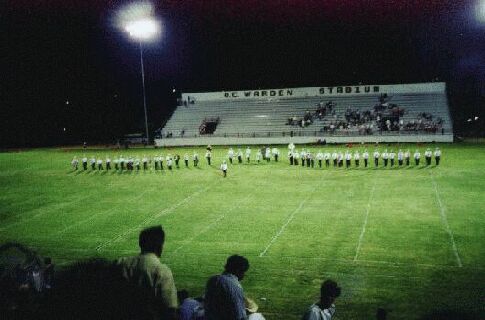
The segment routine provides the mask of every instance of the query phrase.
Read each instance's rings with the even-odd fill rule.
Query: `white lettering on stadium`
[[[380,91],[379,86],[339,86],[335,87],[322,87],[318,90],[320,95],[333,94],[343,94],[364,93],[377,93]]]
[[[261,97],[292,96],[293,94],[293,89],[279,89],[277,90],[264,90],[246,91],[242,91],[224,92],[224,97],[229,98],[242,98],[257,97]]]

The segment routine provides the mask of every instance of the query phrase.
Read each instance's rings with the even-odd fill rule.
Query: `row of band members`
[[[156,170],[163,169],[164,160],[166,161],[167,169],[171,169],[174,165],[178,168],[181,157],[177,154],[173,156],[169,154],[165,158],[161,155],[156,156],[151,159],[145,155],[141,159],[138,157],[129,157],[125,158],[121,156],[112,160],[108,156],[104,160],[93,156],[89,160],[85,155],[81,160],[84,171],[88,169],[88,163],[92,170],[103,170],[105,165],[107,170],[112,169],[112,161],[115,170],[120,170],[147,169],[153,161]],[[291,165],[300,165],[314,166],[316,160],[321,168],[324,160],[327,168],[332,160],[334,166],[342,166],[345,159],[346,166],[350,166],[353,159],[358,167],[361,159],[362,159],[366,168],[370,157],[369,151],[365,150],[361,154],[359,150],[356,150],[352,153],[349,149],[345,152],[333,150],[333,153],[320,151],[314,155],[310,151],[302,149],[299,153],[295,148],[288,151],[288,158]],[[388,153],[387,149],[381,153],[376,149],[372,155],[375,165],[378,165],[380,158],[386,167],[389,161],[393,167],[396,157],[399,165],[409,165],[411,154],[409,150],[404,151],[400,150],[397,153],[392,150]],[[264,160],[269,161],[273,158],[277,163],[280,153],[278,148],[264,148],[257,150],[256,157],[256,161]],[[432,157],[434,156],[436,165],[440,165],[441,151],[438,147],[433,153],[428,147],[424,154],[427,165],[431,165]],[[231,147],[228,152],[227,157],[231,165],[236,158],[239,164],[243,162],[243,154],[240,148],[236,153]],[[420,150],[416,150],[413,155],[415,165],[419,165],[421,156]],[[198,153],[194,153],[192,157],[193,165],[197,167],[200,160]],[[71,162],[74,171],[78,169],[79,161],[75,156]],[[245,153],[246,162],[250,162],[251,158],[251,150],[248,146]],[[208,150],[205,155],[208,164],[211,166],[212,152]],[[184,164],[188,167],[191,159],[187,153],[183,157]]]

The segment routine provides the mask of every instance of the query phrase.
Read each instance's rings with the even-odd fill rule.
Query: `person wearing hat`
[[[437,167],[439,164],[441,156],[441,152],[439,148],[437,147],[435,150],[434,154],[436,165]]]
[[[226,161],[224,160],[221,165],[221,167],[220,167],[223,173],[223,177],[226,177],[227,175],[227,166],[228,168]]]
[[[327,280],[322,283],[320,291],[320,300],[309,307],[309,308],[305,313],[302,319],[305,320],[331,320],[335,313],[335,308],[334,301],[339,297],[341,293],[341,289],[334,280]]]
[[[247,316],[247,320],[265,320],[264,316],[260,313],[256,312],[258,311],[258,306],[255,302],[255,301],[249,298],[245,297],[244,299],[246,310]]]
[[[249,268],[249,262],[245,257],[237,255],[232,255],[227,259],[223,274],[211,276],[206,284],[204,306],[206,320],[243,320],[247,319],[245,302],[244,301],[244,292],[240,282],[244,277]]]

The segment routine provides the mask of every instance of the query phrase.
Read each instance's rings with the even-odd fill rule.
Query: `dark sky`
[[[155,13],[163,22],[163,35],[158,41],[144,46],[149,120],[153,129],[158,128],[174,107],[173,87],[183,91],[194,91],[368,83],[393,83],[427,81],[437,78],[448,82],[453,101],[466,101],[466,108],[460,105],[454,113],[464,117],[479,111],[485,77],[485,22],[480,23],[476,18],[477,1],[423,0],[397,0],[263,1],[179,0],[153,2]],[[138,46],[117,26],[115,17],[126,1],[8,0],[0,5],[0,24],[2,32],[0,105],[2,117],[0,143],[5,146],[44,145],[91,141],[108,141],[125,133],[143,131],[143,114]]]

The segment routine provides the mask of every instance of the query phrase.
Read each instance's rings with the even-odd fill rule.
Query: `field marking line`
[[[45,210],[21,220],[13,222],[5,226],[0,227],[0,231],[4,231],[12,227],[12,226],[21,225],[29,222],[39,217],[52,212],[51,210],[47,210],[47,208],[43,208],[41,207],[36,209],[42,210],[43,209]],[[91,195],[87,195],[76,200],[69,202],[63,202],[58,204],[58,209],[60,209],[65,207],[69,205],[71,205],[91,197]],[[16,215],[16,218],[17,217],[22,214],[18,214],[20,215]]]
[[[235,205],[229,208],[226,212],[222,214],[215,220],[208,225],[199,232],[184,242],[172,252],[168,255],[170,256],[175,255],[178,251],[191,242],[218,224],[221,220],[225,218],[227,214],[233,211],[234,209],[239,208],[239,204],[242,203],[246,202],[249,197],[250,199],[249,195],[244,198],[244,199],[240,201]]]
[[[373,186],[369,195],[369,197],[366,209],[366,213],[364,221],[362,228],[362,230],[359,237],[358,243],[355,255],[353,259],[354,264],[357,261],[360,250],[366,229],[367,224],[370,210],[371,208],[371,204],[375,190],[376,184],[376,182],[374,182]]]
[[[149,216],[136,226],[129,229],[104,242],[96,247],[96,251],[100,251],[104,248],[113,244],[121,240],[130,234],[134,232],[139,231],[145,226],[149,223],[156,219],[160,218],[160,217],[168,214],[176,209],[180,206],[186,203],[191,199],[202,193],[207,191],[211,186],[207,186],[206,188],[202,189],[191,194],[175,204],[169,207],[164,209],[158,213],[153,216]]]
[[[56,232],[53,236],[59,236],[63,235],[66,231],[70,230],[73,228],[83,224],[94,219],[95,218],[101,215],[105,215],[110,216],[118,207],[123,205],[125,203],[120,203],[122,204],[117,205],[106,211],[101,211],[92,215],[85,219],[78,221],[75,223],[68,226],[61,230]],[[147,189],[132,199],[128,200],[128,202],[131,202],[136,201],[143,197],[149,190]]]
[[[437,202],[439,205],[441,220],[445,227],[445,229],[449,236],[453,252],[455,256],[458,267],[462,267],[463,266],[458,252],[453,233],[449,225],[447,217],[446,210],[441,200],[441,198],[439,194],[437,184],[435,179],[432,173],[430,171],[430,173],[434,187]]]
[[[301,210],[303,206],[310,197],[312,195],[310,195],[300,202],[299,206],[292,212],[287,220],[273,237],[262,252],[259,255],[259,257],[263,257],[272,245],[278,238],[283,232],[289,224],[294,218],[297,213]]]

